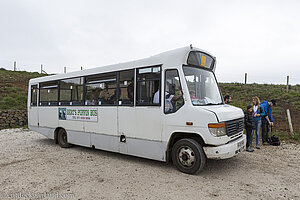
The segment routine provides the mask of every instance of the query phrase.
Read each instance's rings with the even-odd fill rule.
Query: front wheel
[[[196,174],[200,172],[204,167],[206,162],[206,157],[203,150],[202,146],[199,143],[192,139],[181,139],[175,143],[172,149],[172,156],[173,164],[176,166],[178,170],[184,173],[191,174]]]
[[[72,145],[68,143],[67,137],[67,133],[64,129],[60,129],[58,132],[58,143],[60,147],[64,148],[68,148],[72,146]]]

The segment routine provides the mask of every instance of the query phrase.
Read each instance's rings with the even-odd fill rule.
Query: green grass
[[[38,72],[34,72],[18,71],[13,71],[7,70],[3,68],[0,68],[0,82],[18,82],[26,80],[28,81],[29,79],[38,77],[45,76],[44,74],[39,74]]]
[[[42,77],[40,76],[45,76],[44,74],[40,74],[36,72],[14,71],[6,70],[2,68],[0,68],[0,110],[25,110],[27,106],[27,97],[28,83],[31,78]]]

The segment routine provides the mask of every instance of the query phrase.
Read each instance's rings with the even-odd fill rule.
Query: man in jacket
[[[260,104],[261,108],[262,106],[265,112],[265,116],[263,117],[262,118],[262,140],[264,146],[268,141],[268,138],[269,126],[273,126],[274,125],[272,113],[272,107],[275,106],[276,106],[276,100],[273,100],[269,101],[265,101]]]

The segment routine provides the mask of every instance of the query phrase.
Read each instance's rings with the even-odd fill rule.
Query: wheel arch
[[[55,144],[58,144],[58,133],[60,129],[66,130],[62,127],[57,127],[54,132],[54,140]]]
[[[172,161],[172,155],[171,157],[172,148],[176,142],[180,140],[181,139],[188,138],[193,139],[197,142],[202,146],[204,146],[206,144],[205,141],[200,133],[182,132],[176,132],[172,133],[168,141],[166,152],[166,162],[168,163]]]

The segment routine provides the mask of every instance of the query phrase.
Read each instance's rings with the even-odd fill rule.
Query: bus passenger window
[[[164,100],[165,98],[165,109],[164,109],[166,114],[171,113],[173,113],[180,109],[183,105],[184,104],[182,88],[181,87],[179,75],[177,70],[173,69],[175,70],[168,70],[166,71],[165,88],[165,95]]]
[[[159,106],[160,104],[160,95],[161,75],[161,68],[160,66],[157,66],[153,67],[143,68],[137,69],[137,99],[136,101],[137,105],[155,105]]]
[[[58,105],[58,81],[51,81],[53,82],[40,83],[40,93],[39,91],[40,97],[40,101],[39,102],[41,106],[51,106]]]
[[[83,105],[83,78],[74,78],[72,79],[61,80],[60,82],[60,100],[59,105]]]
[[[38,88],[37,90],[37,85],[33,85],[32,87],[31,85],[31,104],[29,105],[33,106],[37,106],[37,94]]]
[[[120,73],[119,84],[120,91],[119,96],[119,105],[133,105],[134,95],[134,70],[129,70],[125,71],[121,71]]]
[[[116,73],[106,73],[108,74],[104,74],[94,75],[86,77],[86,96],[85,105],[116,105],[117,90],[116,89]]]

